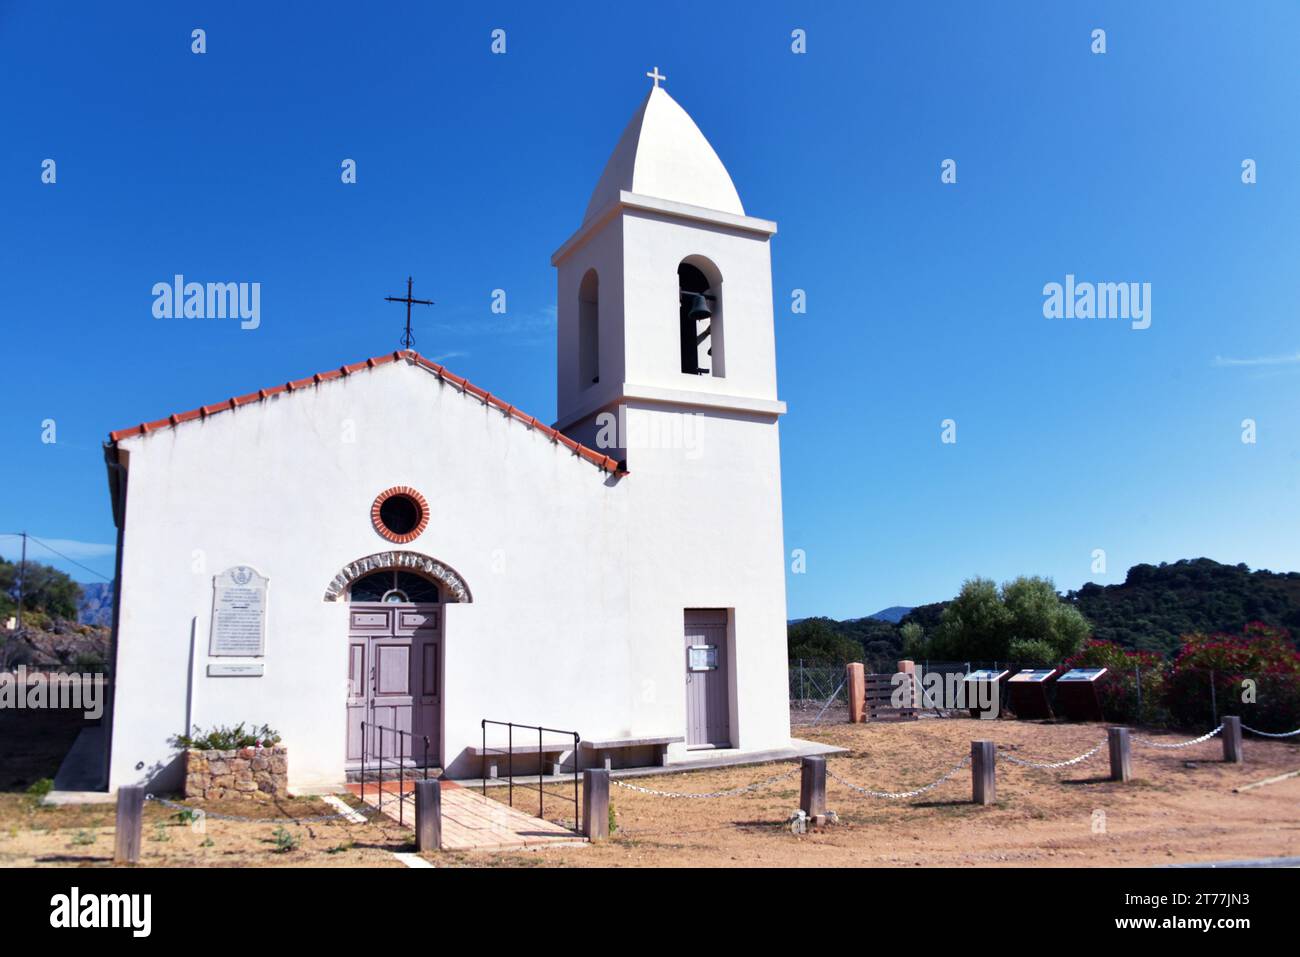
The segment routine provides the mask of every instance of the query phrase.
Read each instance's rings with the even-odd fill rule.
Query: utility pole
[[[23,611],[25,568],[25,562],[27,539],[27,533],[24,531],[20,533],[22,541],[20,562],[18,576],[18,603],[17,616],[18,630],[21,631],[23,627]]]

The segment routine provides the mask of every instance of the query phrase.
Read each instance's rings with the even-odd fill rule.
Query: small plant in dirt
[[[183,808],[173,815],[176,819],[178,824],[187,826],[192,825],[198,817],[197,810],[189,808]]]
[[[615,833],[617,828],[615,808],[612,802],[608,805],[608,833],[611,835]]]
[[[74,836],[71,844],[81,846],[94,844],[97,838],[96,834],[92,831],[83,830],[79,830]]]
[[[276,846],[275,853],[286,853],[295,850],[299,847],[299,839],[282,826],[276,828],[273,834],[273,839]]]
[[[266,724],[259,727],[248,728],[241,722],[234,726],[216,726],[206,731],[195,726],[191,734],[178,734],[173,739],[174,746],[184,749],[225,751],[256,747],[260,748],[271,747],[281,742],[281,736]]]
[[[33,805],[39,805],[44,797],[49,794],[53,787],[53,781],[49,778],[41,778],[31,784],[25,792]]]
[[[326,853],[332,855],[344,853],[354,848],[354,842],[348,841],[328,849],[327,848]]]
[[[156,822],[154,826],[154,832],[151,839],[156,842],[167,842],[171,839],[166,830],[166,825],[162,822]]]
[[[204,841],[201,842],[199,846],[202,847],[211,847],[215,846],[215,843],[210,835],[205,837]]]

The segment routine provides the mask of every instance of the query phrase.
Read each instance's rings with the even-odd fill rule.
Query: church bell
[[[700,293],[685,293],[684,297],[687,309],[687,317],[692,320],[701,320],[710,318],[712,314],[706,296]]]

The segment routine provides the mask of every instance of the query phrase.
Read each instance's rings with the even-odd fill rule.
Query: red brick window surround
[[[384,538],[396,544],[406,544],[418,537],[427,527],[429,520],[429,508],[426,498],[418,491],[408,486],[394,486],[380,493],[373,502],[371,510],[371,520],[376,531]]]

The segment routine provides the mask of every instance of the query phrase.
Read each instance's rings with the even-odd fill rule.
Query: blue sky
[[[1292,3],[1069,4],[722,4],[149,3],[108,6],[0,1],[0,307],[4,320],[3,487],[0,533],[25,529],[89,566],[111,575],[113,530],[99,446],[108,431],[396,348],[402,309],[381,302],[408,276],[439,305],[417,316],[417,348],[543,419],[554,413],[554,250],[576,227],[604,163],[657,66],[728,166],[748,212],[780,223],[772,246],[779,360],[786,548],[806,550],[807,573],[789,575],[789,614],[845,617],[950,597],[967,576],[1051,575],[1061,589],[1121,580],[1129,564],[1201,556],[1281,570],[1299,569],[1300,229],[1300,79],[1294,56],[1300,8]],[[173,276],[262,283],[261,326],[154,320],[150,289]],[[1152,324],[1043,318],[1043,286],[1070,273],[1082,280],[1150,282]],[[808,314],[790,315],[791,289],[807,290]],[[490,313],[492,289],[507,290],[508,316]],[[358,161],[357,185],[339,183],[343,158]],[[194,27],[207,30],[207,54],[189,52]],[[506,29],[507,54],[490,53],[492,29]],[[57,184],[40,183],[43,159],[57,160]],[[790,52],[793,29],[807,30],[807,54]],[[939,182],[945,158],[957,160],[957,184]],[[1092,29],[1106,29],[1107,53],[1090,52]],[[957,421],[957,443],[940,443],[941,421]],[[1244,158],[1257,161],[1258,183],[1240,182]],[[1257,443],[1241,442],[1244,418],[1257,422]],[[1091,571],[1095,548],[1107,551],[1107,573]],[[57,422],[57,443],[41,442],[45,419]]]

